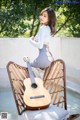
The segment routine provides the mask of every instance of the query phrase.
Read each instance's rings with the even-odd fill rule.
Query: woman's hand
[[[50,44],[47,42],[42,43],[47,46]]]
[[[31,37],[33,41],[38,42],[37,38],[36,40],[34,36]]]
[[[34,36],[31,37],[34,42]]]

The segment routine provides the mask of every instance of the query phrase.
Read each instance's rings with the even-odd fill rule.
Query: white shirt
[[[51,39],[51,31],[49,26],[47,25],[42,25],[39,30],[38,32],[34,38],[36,40],[32,40],[32,36],[30,39],[30,43],[31,43],[36,47],[40,49],[42,49],[44,44],[44,42],[48,42],[49,43]]]

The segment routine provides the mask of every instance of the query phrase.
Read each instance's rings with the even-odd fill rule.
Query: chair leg
[[[80,117],[80,114],[72,114],[74,115],[70,115],[68,119],[67,117],[67,120],[74,120],[79,117]]]

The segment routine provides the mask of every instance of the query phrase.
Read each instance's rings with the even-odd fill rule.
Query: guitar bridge
[[[43,95],[39,95],[41,96],[31,96],[30,99],[33,99],[42,98],[46,97]]]

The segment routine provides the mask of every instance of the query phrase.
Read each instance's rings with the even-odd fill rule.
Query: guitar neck
[[[32,69],[30,64],[27,60],[27,65],[30,77],[31,81],[31,83],[35,83],[35,81]]]

